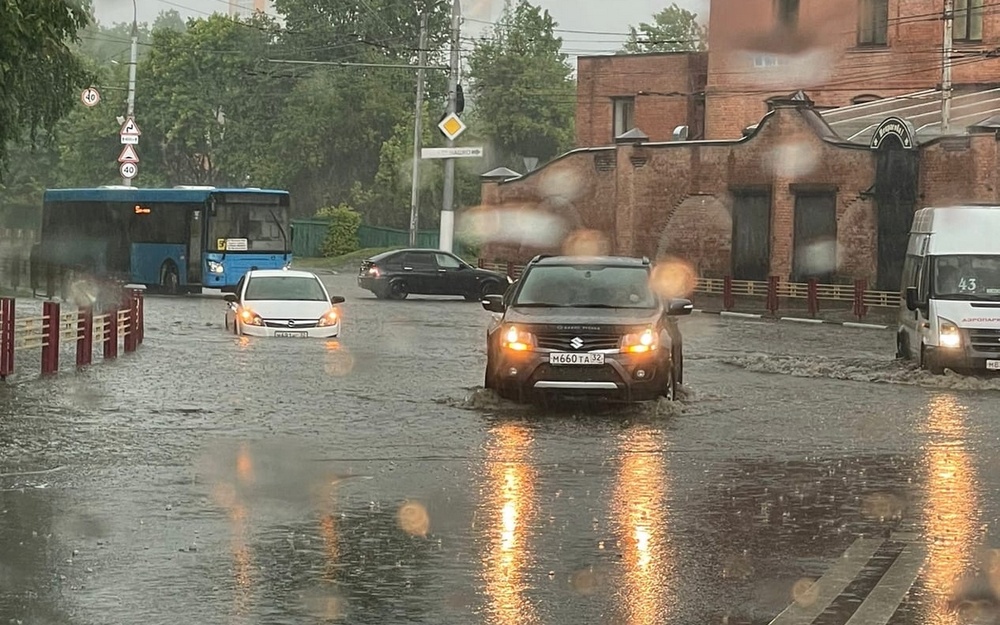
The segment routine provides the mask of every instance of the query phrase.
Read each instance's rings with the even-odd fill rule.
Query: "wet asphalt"
[[[42,381],[24,373],[0,387],[0,624],[308,623],[551,624],[603,623],[767,624],[781,614],[786,624],[883,623],[998,623],[1000,475],[997,455],[1000,381],[924,375],[894,361],[892,332],[693,316],[684,321],[686,387],[683,402],[632,408],[525,408],[502,403],[481,390],[487,313],[474,303],[445,300],[376,301],[343,275],[326,277],[333,292],[345,295],[343,336],[334,342],[235,338],[223,329],[224,303],[216,297],[148,298],[146,341],[138,353]],[[830,570],[853,562],[858,563],[838,585]]]

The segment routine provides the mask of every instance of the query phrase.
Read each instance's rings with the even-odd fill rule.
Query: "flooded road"
[[[554,413],[502,404],[480,389],[485,358],[483,339],[489,313],[463,301],[378,302],[354,286],[353,276],[330,276],[332,292],[345,295],[343,337],[327,342],[237,339],[223,329],[223,302],[212,298],[147,299],[147,340],[138,353],[73,374],[0,386],[0,623],[431,623],[435,624],[716,623],[994,623],[1000,577],[998,542],[997,381],[931,377],[894,362],[892,332],[723,319],[705,315],[684,320],[687,397],[678,405],[587,411],[579,407]]]

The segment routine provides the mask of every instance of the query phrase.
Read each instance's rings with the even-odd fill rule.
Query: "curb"
[[[886,325],[857,322],[845,322],[820,319],[789,317],[773,317],[762,314],[750,313],[743,313],[731,311],[723,311],[699,309],[694,309],[692,312],[696,314],[704,314],[715,315],[726,318],[749,320],[758,320],[804,324],[813,325],[833,325],[857,329],[876,330],[889,330],[890,326]]]

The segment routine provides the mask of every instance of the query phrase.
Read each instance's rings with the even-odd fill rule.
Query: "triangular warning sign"
[[[129,117],[122,126],[120,130],[120,135],[129,135],[140,136],[141,132],[134,118]]]
[[[139,158],[133,145],[127,143],[124,147],[118,159],[118,163],[139,163]]]

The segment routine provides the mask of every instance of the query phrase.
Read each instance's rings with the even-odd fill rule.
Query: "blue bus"
[[[286,191],[245,188],[181,187],[154,189],[111,186],[94,188],[45,190],[40,239],[32,253],[32,266],[51,272],[53,268],[70,268],[103,278],[137,283],[165,293],[200,292],[203,287],[232,291],[242,276],[250,269],[282,269],[291,263],[290,194]]]

